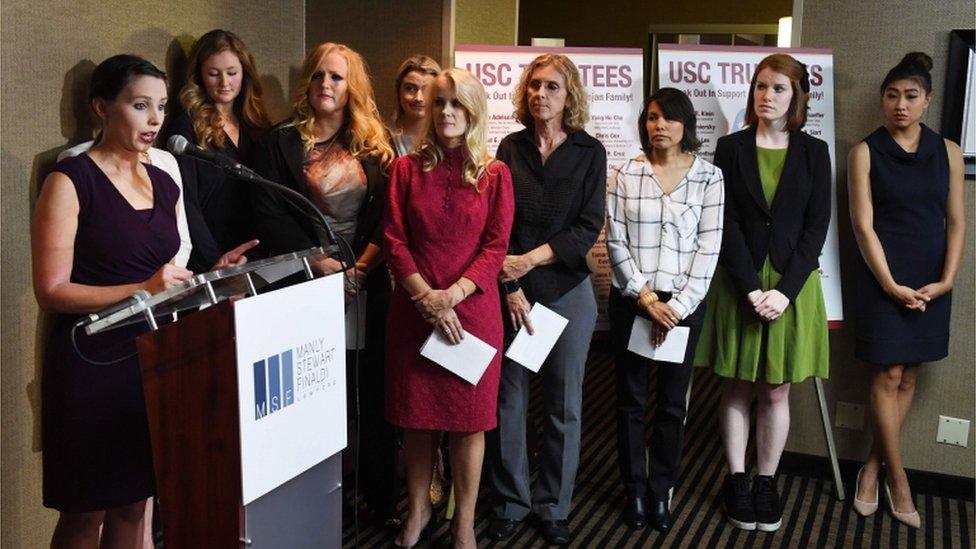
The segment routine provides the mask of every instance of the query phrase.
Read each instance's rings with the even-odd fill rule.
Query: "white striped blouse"
[[[705,297],[718,261],[722,237],[724,205],[724,184],[721,169],[697,156],[689,170],[669,195],[664,193],[654,174],[650,161],[642,154],[617,168],[608,186],[606,241],[612,267],[612,284],[625,295],[636,298],[645,285],[652,290],[672,293],[672,299],[668,303],[683,319],[692,314]]]

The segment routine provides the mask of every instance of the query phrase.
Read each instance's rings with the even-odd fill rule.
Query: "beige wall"
[[[39,368],[34,350],[38,335],[38,311],[32,294],[30,272],[29,221],[39,181],[58,151],[68,143],[90,138],[90,124],[77,122],[85,116],[86,85],[96,63],[113,54],[125,52],[143,55],[161,67],[181,71],[186,49],[197,36],[218,25],[238,33],[254,52],[273,115],[285,115],[285,97],[291,94],[290,83],[304,49],[303,0],[262,1],[258,0],[184,0],[177,10],[167,3],[81,0],[69,4],[48,0],[3,2],[2,21],[2,139],[0,164],[2,187],[2,222],[0,279],[2,283],[2,341],[0,377],[0,398],[2,402],[2,443],[0,449],[2,494],[0,527],[3,548],[43,547],[49,542],[56,514],[41,507],[41,462],[39,450]]]
[[[921,50],[930,54],[935,62],[932,74],[935,91],[925,122],[940,130],[949,30],[973,24],[972,0],[890,0],[886,2],[850,2],[846,0],[803,0],[801,42],[806,47],[834,48],[837,145],[838,209],[846,319],[855,316],[851,307],[853,282],[849,274],[858,252],[850,227],[846,195],[846,157],[851,147],[882,123],[877,89],[888,69],[896,64],[907,51]],[[966,180],[967,250],[954,291],[949,357],[942,362],[922,366],[915,402],[901,435],[906,467],[968,477],[974,477],[974,436],[971,428],[969,449],[935,443],[939,414],[973,421],[974,400],[974,257],[973,250],[974,181]],[[832,418],[838,401],[865,404],[870,367],[853,359],[854,338],[850,322],[845,329],[831,334],[832,378],[825,384]],[[825,450],[812,383],[796,386],[791,402],[794,420],[788,450],[824,455]],[[840,457],[859,460],[866,455],[870,440],[864,431],[834,428]],[[905,13],[923,14],[906,27]]]
[[[329,41],[343,43],[358,51],[366,60],[372,75],[377,104],[384,119],[389,119],[395,106],[394,82],[397,68],[404,58],[412,54],[427,55],[444,64],[448,45],[445,36],[445,22],[449,22],[452,0],[412,0],[408,2],[391,2],[387,0],[358,0],[343,2],[307,2],[305,22],[307,34],[305,46],[309,49],[322,42]]]
[[[519,44],[528,45],[532,37],[565,38],[567,46],[624,47],[647,47],[649,25],[672,24],[721,24],[725,23],[774,24],[781,17],[790,15],[793,10],[792,0],[760,0],[712,1],[632,0],[605,0],[581,2],[565,2],[558,0],[521,1],[519,9]]]
[[[456,44],[516,45],[518,37],[518,14],[520,1],[516,0],[455,0],[455,40]]]

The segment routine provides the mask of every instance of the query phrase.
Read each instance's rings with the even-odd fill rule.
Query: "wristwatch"
[[[519,283],[517,279],[511,279],[513,280],[502,281],[501,284],[503,290],[505,294],[510,294],[519,291],[521,288]]]

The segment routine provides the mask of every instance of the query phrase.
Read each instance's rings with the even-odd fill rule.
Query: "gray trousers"
[[[597,314],[592,284],[589,277],[547,307],[570,320],[541,369],[544,419],[537,486],[533,497],[529,484],[530,474],[526,434],[531,372],[511,360],[503,359],[498,404],[498,428],[486,434],[490,481],[494,493],[493,513],[496,518],[523,520],[532,510],[541,520],[560,520],[568,518],[579,460],[581,433],[582,392],[585,364]]]

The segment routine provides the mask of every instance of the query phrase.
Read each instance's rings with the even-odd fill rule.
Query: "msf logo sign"
[[[261,419],[294,403],[293,351],[289,350],[284,352],[253,363],[255,402],[255,420]]]

